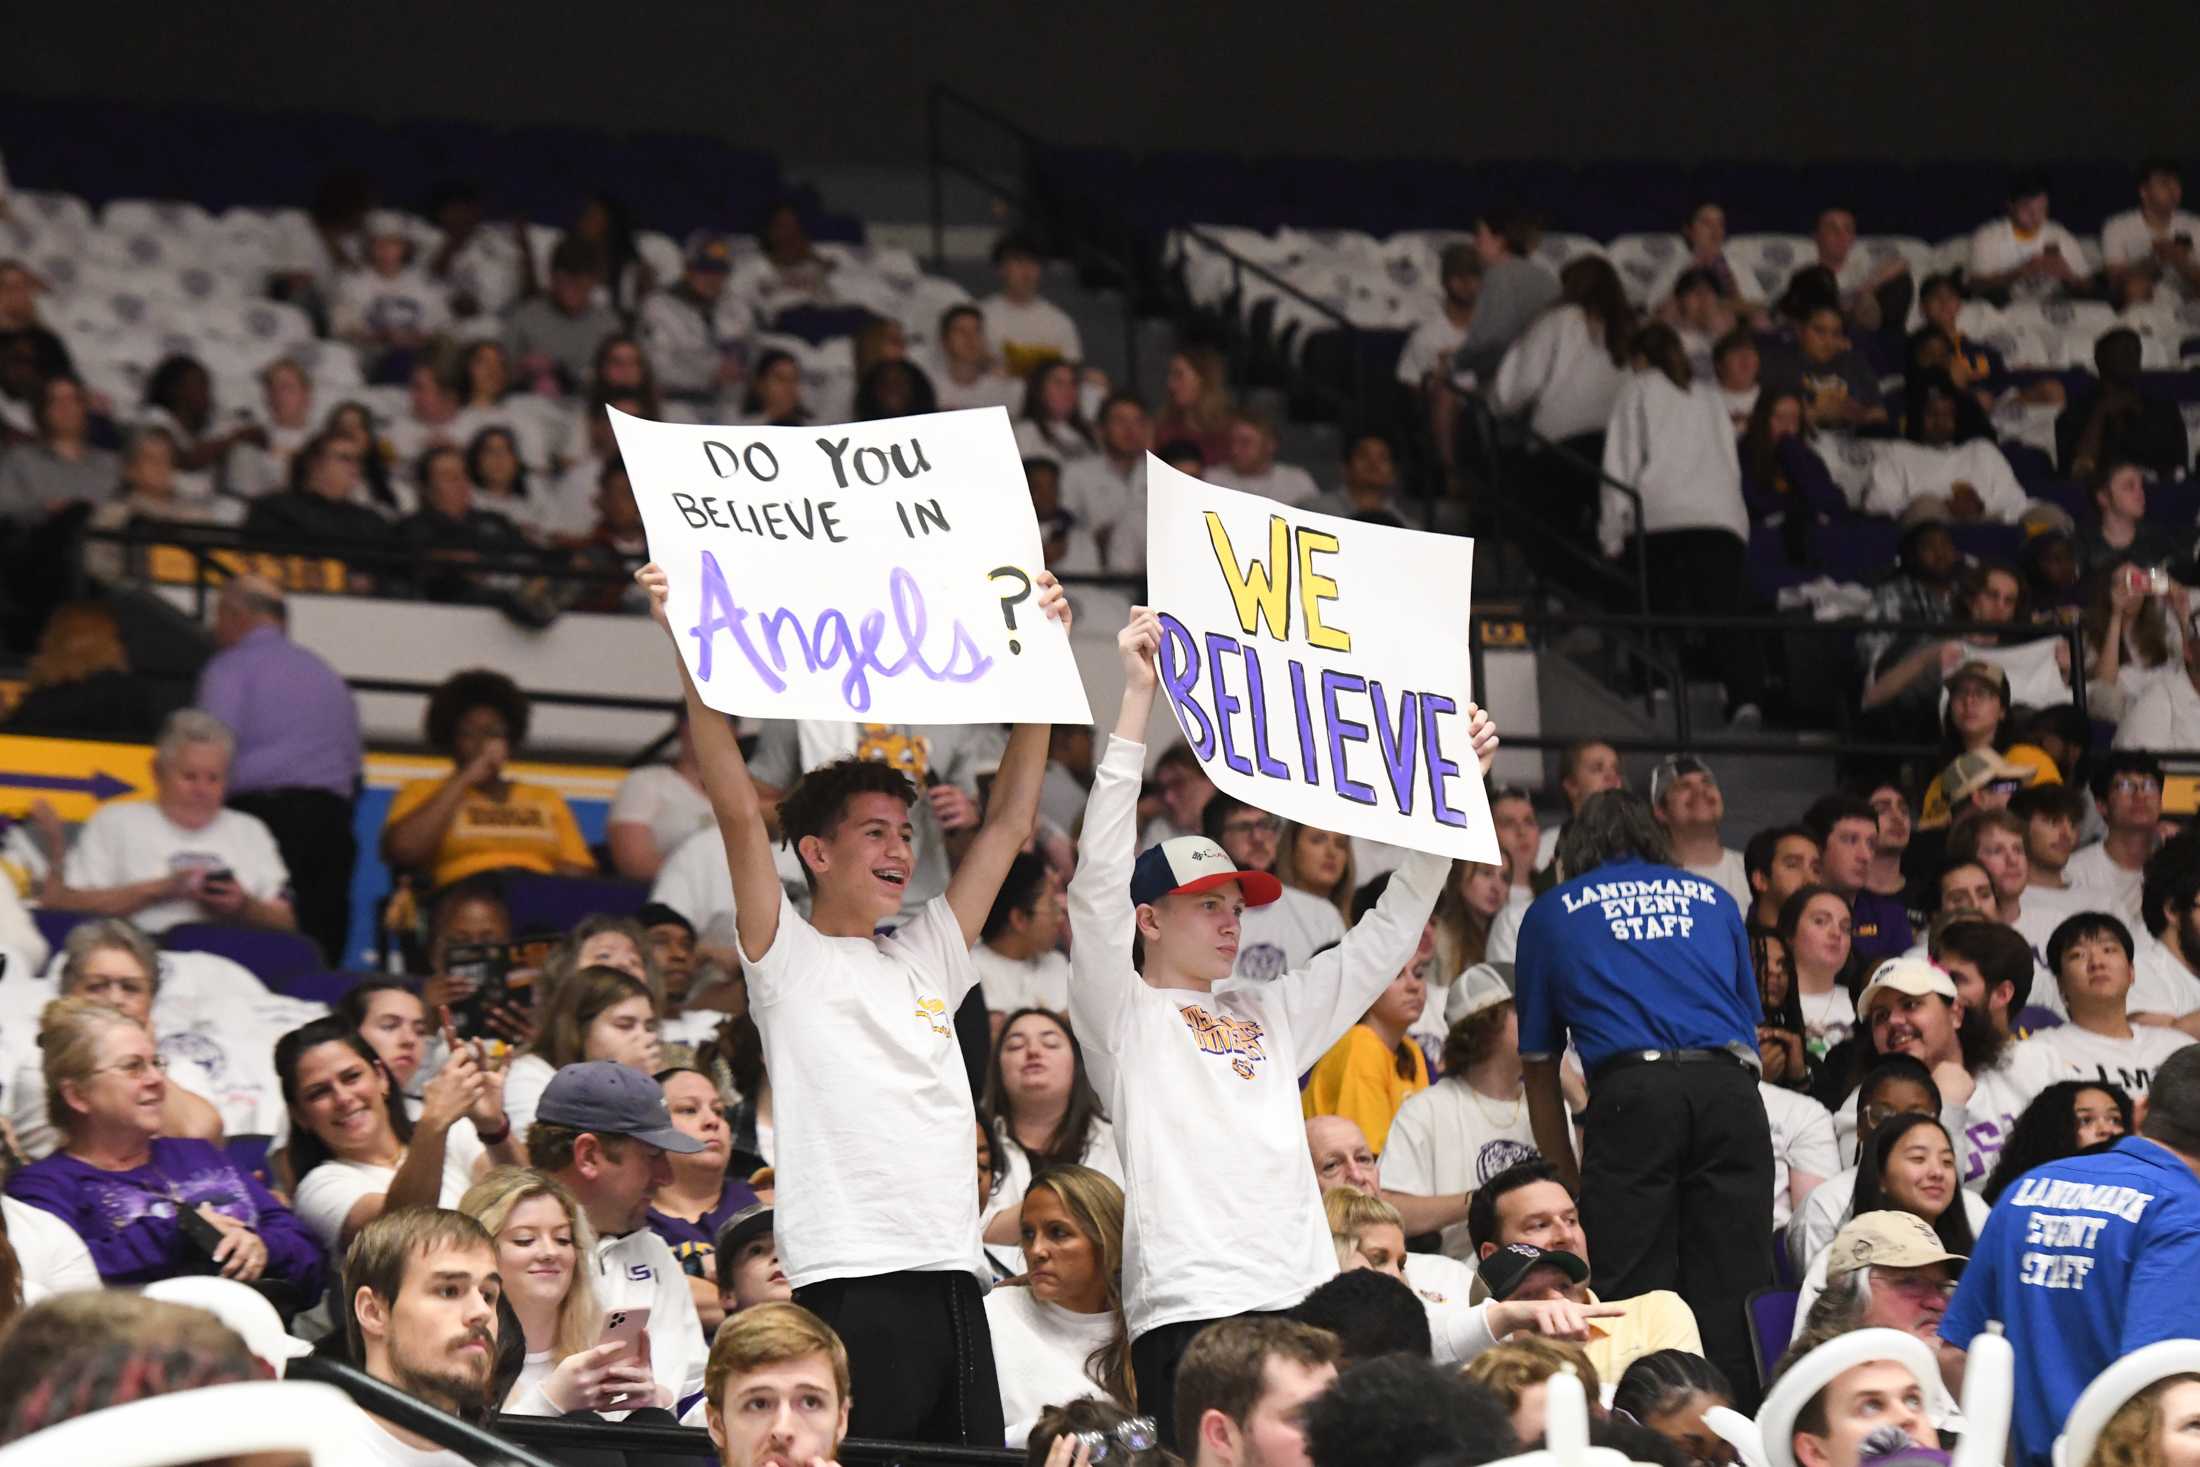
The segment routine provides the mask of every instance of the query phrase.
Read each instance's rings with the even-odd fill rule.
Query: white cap
[[[1449,1021],[1454,1023],[1514,998],[1513,991],[1493,964],[1485,962],[1469,966],[1457,980],[1459,996],[1447,1015]]]
[[[255,1290],[234,1280],[213,1276],[184,1276],[154,1281],[140,1291],[146,1297],[207,1311],[240,1336],[250,1352],[281,1376],[289,1361],[312,1353],[314,1346],[287,1333],[274,1306]]]

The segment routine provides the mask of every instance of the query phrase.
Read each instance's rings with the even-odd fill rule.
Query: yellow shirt
[[[594,860],[565,800],[555,790],[513,782],[500,802],[477,789],[469,791],[447,828],[433,858],[430,880],[439,888],[484,871],[515,868],[549,874],[557,871],[559,861],[589,867]],[[394,824],[425,804],[442,784],[442,779],[419,779],[405,783],[394,797],[386,824]]]
[[[1394,1118],[1406,1098],[1428,1087],[1426,1064],[1417,1046],[1408,1040],[1412,1071],[1410,1078],[1399,1076],[1396,1057],[1373,1030],[1360,1023],[1347,1032],[1312,1069],[1302,1093],[1303,1116],[1335,1115],[1351,1119],[1360,1126],[1371,1148],[1380,1155]]]
[[[1590,1338],[1582,1347],[1602,1384],[1616,1384],[1628,1366],[1637,1359],[1660,1350],[1675,1349],[1701,1356],[1702,1346],[1697,1323],[1688,1304],[1675,1292],[1658,1290],[1623,1300],[1602,1301],[1590,1290],[1585,1301],[1590,1304],[1610,1303],[1627,1311],[1621,1316],[1591,1322]]]

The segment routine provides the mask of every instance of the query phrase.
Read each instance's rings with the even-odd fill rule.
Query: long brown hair
[[[1484,864],[1455,859],[1433,913],[1436,967],[1446,984],[1455,981],[1469,967],[1486,960],[1486,948],[1494,918],[1485,917],[1466,903],[1462,887],[1471,868]]]
[[[2126,636],[2129,647],[2144,667],[2159,667],[2174,660],[2175,654],[2169,643],[2169,620],[2162,599],[2149,594],[2142,602],[2137,614],[2128,620]],[[2106,645],[2115,580],[2129,569],[2129,562],[2119,562],[2096,574],[2080,620],[2088,652],[2097,657]]]
[[[1345,864],[1338,880],[1326,893],[1301,885],[1295,855],[1295,842],[1301,832],[1311,830],[1321,833],[1330,833],[1295,821],[1285,821],[1278,844],[1274,873],[1285,886],[1305,890],[1324,899],[1336,908],[1348,928],[1352,921],[1351,904],[1356,885],[1356,867],[1349,838],[1339,835],[1345,842]]]
[[[1043,1189],[1052,1193],[1094,1250],[1104,1287],[1104,1304],[1115,1325],[1110,1337],[1093,1351],[1086,1361],[1086,1375],[1116,1400],[1127,1405],[1135,1405],[1135,1383],[1127,1325],[1123,1311],[1121,1277],[1124,1248],[1124,1192],[1111,1178],[1089,1167],[1071,1164],[1048,1167],[1035,1174],[1025,1194]]]
[[[1566,264],[1560,272],[1560,305],[1580,307],[1614,365],[1623,369],[1629,364],[1636,317],[1615,268],[1600,255],[1584,255]]]
[[[618,1003],[637,997],[650,1000],[653,1016],[660,1008],[648,985],[621,970],[598,965],[580,968],[560,987],[542,1018],[540,1034],[529,1050],[556,1068],[584,1061],[587,1032],[597,1017]]]
[[[980,1104],[981,1116],[997,1147],[1011,1144],[1025,1150],[1034,1173],[1053,1167],[1073,1167],[1083,1163],[1095,1125],[1107,1119],[1103,1106],[1090,1081],[1080,1043],[1063,1016],[1045,1008],[1029,1007],[1012,1012],[1002,1025],[990,1053]],[[1068,1105],[1059,1126],[1038,1152],[1023,1147],[1014,1134],[1005,1087],[1002,1058],[1006,1041],[1018,1022],[1032,1015],[1041,1016],[1061,1030],[1070,1047],[1073,1069]]]

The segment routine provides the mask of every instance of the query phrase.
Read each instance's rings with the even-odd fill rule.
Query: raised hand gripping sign
[[[1066,632],[1035,609],[1035,578],[1044,566],[1040,536],[1007,414],[998,407],[829,427],[719,427],[659,423],[608,410],[645,524],[649,553],[669,578],[668,613],[684,658],[705,702],[723,712],[782,718],[906,723],[1091,722],[1090,710]]]
[[[1191,748],[1217,787],[1245,802],[1311,826],[1491,864],[1500,857],[1467,725],[1472,540],[1339,519],[1201,482],[1148,457],[1148,586],[1163,632],[1158,658],[1159,683]]]

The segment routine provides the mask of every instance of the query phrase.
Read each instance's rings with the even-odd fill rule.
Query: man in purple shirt
[[[346,961],[350,887],[357,849],[352,819],[364,752],[355,700],[343,679],[325,660],[287,637],[287,610],[279,586],[249,574],[229,580],[218,599],[213,625],[218,651],[201,673],[195,704],[221,719],[236,735],[228,804],[259,818],[271,829],[290,873],[299,928],[318,942],[334,966]]]
[[[1869,966],[1907,951],[1916,942],[1901,895],[1875,892],[1868,887],[1880,830],[1880,813],[1870,802],[1849,793],[1824,796],[1809,809],[1801,823],[1821,840],[1821,879],[1850,902],[1852,914],[1852,946],[1860,961]]]

